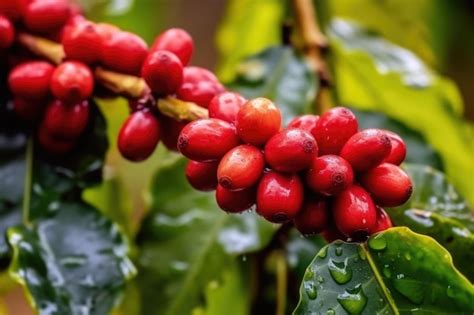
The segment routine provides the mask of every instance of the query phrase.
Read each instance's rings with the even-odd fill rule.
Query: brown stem
[[[53,41],[40,37],[35,36],[25,33],[20,33],[17,37],[17,41],[32,52],[37,55],[47,59],[52,62],[59,65],[64,58],[65,54],[62,45]]]
[[[97,67],[94,73],[95,79],[101,84],[116,94],[130,98],[139,98],[145,95],[150,92],[149,87],[143,79],[139,77],[115,72],[99,67]]]
[[[169,97],[157,99],[157,106],[160,112],[165,115],[173,118],[180,121],[189,121],[208,117],[208,112],[206,108],[201,107],[194,103],[190,102],[186,102],[173,97],[167,96]]]
[[[292,0],[292,2],[296,23],[300,31],[303,42],[303,49],[310,66],[319,78],[321,83],[316,100],[317,112],[323,112],[331,107],[331,99],[329,95],[328,87],[331,81],[331,76],[326,62],[323,55],[323,49],[327,47],[328,43],[326,38],[320,29],[317,20],[316,10],[313,4],[312,0]]]

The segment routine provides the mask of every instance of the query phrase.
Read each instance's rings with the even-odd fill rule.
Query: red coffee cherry
[[[48,105],[44,115],[41,127],[47,130],[48,134],[56,138],[68,139],[72,140],[80,136],[87,126],[89,119],[89,104],[87,100],[71,105],[67,105],[59,100],[56,100]]]
[[[87,64],[93,64],[99,61],[101,56],[102,46],[103,41],[101,36],[97,30],[95,24],[89,21],[81,21],[69,26],[67,30],[62,37],[62,44],[67,58],[71,60],[75,60],[83,62]]]
[[[309,187],[315,192],[328,196],[332,196],[336,195],[351,185],[354,177],[351,165],[345,160],[339,156],[335,155],[324,155],[313,160],[311,167],[306,176],[306,181]]]
[[[148,49],[147,45],[142,38],[132,33],[120,31],[113,34],[111,38],[104,43],[102,53],[101,62],[107,67],[113,70],[124,73],[134,75],[139,75],[144,61],[148,53]]]
[[[221,160],[218,168],[217,175],[219,184],[224,188],[231,190],[238,190],[250,187],[256,184],[260,178],[263,172],[265,164],[264,156],[260,149],[250,145],[240,145],[227,152]]]
[[[45,151],[53,155],[63,155],[71,151],[75,148],[76,142],[75,140],[57,138],[47,132],[47,130],[43,128],[39,129],[38,139],[41,146]]]
[[[161,140],[167,149],[178,152],[177,144],[179,136],[182,130],[190,121],[178,121],[163,115],[159,117],[160,123],[163,131],[161,135]]]
[[[385,211],[384,209],[378,206],[376,206],[377,212],[377,221],[375,226],[371,229],[370,234],[375,234],[375,233],[384,231],[392,227],[393,225],[391,220],[389,216]]]
[[[389,154],[391,150],[391,143],[386,133],[378,129],[366,129],[355,134],[348,140],[341,151],[340,156],[348,161],[356,171],[364,171],[376,166],[382,162]]]
[[[358,131],[358,125],[356,117],[349,109],[342,107],[336,107],[324,113],[317,122],[315,132],[313,134],[319,146],[320,155],[334,154],[338,154],[348,139]]]
[[[367,191],[360,187],[355,185],[354,184],[340,193],[334,200],[332,210],[335,224],[339,231],[346,235],[346,236],[358,239],[368,236],[370,231],[372,230],[376,223],[376,210],[374,202]]]
[[[188,67],[184,67],[183,74],[183,82],[188,83],[196,83],[204,81],[208,81],[216,83],[219,83],[219,81],[215,74],[208,70],[204,68],[195,66],[190,66]]]
[[[185,156],[190,159],[202,162],[213,161],[221,158],[230,150],[239,144],[239,140],[236,134],[234,127],[228,123],[217,119],[200,119],[190,123],[183,128],[178,139],[178,150]]]
[[[15,21],[21,16],[21,12],[17,3],[14,1],[1,0],[0,3],[0,14],[13,21]]]
[[[300,178],[295,174],[283,174],[273,171],[269,171],[263,175],[258,186],[257,195],[257,213],[262,216],[270,222],[279,223],[285,222],[294,218],[301,209],[303,202],[304,189]]]
[[[252,187],[245,189],[237,191],[233,191],[226,189],[219,185],[218,184],[216,191],[216,199],[217,203],[221,209],[227,212],[232,213],[237,213],[242,212],[251,208],[255,204],[256,200],[256,188]]]
[[[329,219],[328,208],[326,199],[311,199],[306,201],[305,201],[301,210],[298,214],[293,221],[297,229],[304,235],[311,235],[319,233],[326,229],[328,225]]]
[[[245,142],[258,146],[265,144],[270,138],[280,130],[281,124],[281,114],[279,109],[269,100],[265,98],[258,98],[247,101],[238,113],[236,122],[237,132],[240,138]]]
[[[246,101],[246,99],[239,94],[234,92],[223,92],[213,97],[209,104],[208,109],[210,118],[215,118],[223,120],[233,124],[235,124],[238,112],[242,108]]]
[[[69,104],[77,103],[83,100],[90,98],[93,92],[94,82],[93,74],[88,66],[80,62],[68,61],[59,65],[54,72],[51,79],[51,91],[55,97]]]
[[[334,225],[335,224],[330,224],[328,228],[327,228],[321,233],[322,237],[326,240],[327,243],[331,243],[337,240],[341,240],[345,241],[347,240],[347,236],[346,236],[339,231]]]
[[[148,158],[154,151],[160,139],[160,125],[158,119],[153,114],[148,111],[139,111],[130,115],[121,127],[118,138],[118,148],[123,157],[134,162],[142,161]]]
[[[33,1],[26,6],[23,18],[26,27],[32,31],[45,34],[57,31],[64,25],[65,25],[71,15],[70,5],[64,0],[42,0],[40,1]]]
[[[210,162],[200,162],[189,160],[186,166],[185,173],[187,179],[191,186],[195,189],[201,191],[211,191],[216,189],[218,183],[217,178],[218,161]]]
[[[183,83],[177,91],[177,95],[179,99],[186,101],[193,102],[197,104],[202,107],[207,108],[210,102],[216,95],[225,91],[225,89],[219,82],[207,81],[202,81],[194,83],[183,81]]]
[[[390,140],[391,144],[391,150],[389,154],[384,160],[383,162],[392,163],[390,164],[400,165],[404,160],[406,156],[406,147],[405,143],[401,137],[395,133],[387,130],[384,130],[384,131]]]
[[[121,32],[120,28],[112,24],[106,23],[97,23],[96,25],[95,23],[95,28],[102,40],[102,45],[103,45],[109,40],[117,33]]]
[[[158,50],[149,54],[145,60],[142,67],[142,76],[143,78],[154,93],[161,95],[173,94],[181,85],[183,78],[183,66],[177,56],[170,52],[162,50]]]
[[[0,50],[3,50],[8,48],[12,45],[14,38],[14,28],[10,20],[5,17],[1,15],[0,16]]]
[[[316,132],[316,124],[320,117],[317,115],[311,115],[307,114],[309,115],[304,115],[295,117],[288,125],[287,129],[294,128],[301,129],[309,133],[314,136]]]
[[[272,136],[265,145],[265,158],[269,165],[275,170],[281,172],[297,172],[309,168],[313,159],[317,157],[318,153],[318,146],[312,135],[305,131],[300,129],[285,129]]]
[[[49,96],[50,88],[50,81],[55,68],[52,65],[46,62],[40,61],[32,61],[23,63],[17,66],[10,72],[9,79],[9,85],[10,89],[13,94],[26,100],[43,100]]]
[[[396,207],[406,202],[410,197],[413,189],[410,177],[398,166],[388,163],[382,163],[361,175],[361,181],[363,185],[369,192],[376,203],[384,207]]]
[[[33,122],[37,121],[40,117],[46,104],[42,101],[36,101],[26,100],[22,98],[15,97],[13,101],[13,109],[16,114],[22,119],[29,122]]]
[[[155,40],[153,44],[151,49],[152,51],[159,50],[165,50],[171,52],[177,56],[180,60],[183,65],[187,65],[191,59],[194,48],[193,38],[185,30],[178,28],[171,28],[160,34]]]

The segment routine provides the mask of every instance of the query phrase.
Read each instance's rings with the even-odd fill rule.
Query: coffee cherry
[[[319,233],[326,229],[328,225],[329,217],[327,206],[327,201],[323,199],[311,199],[306,201],[305,201],[301,210],[298,214],[293,221],[297,229],[304,235],[310,235]]]
[[[288,125],[287,129],[294,128],[301,129],[309,133],[314,136],[316,133],[316,126],[318,119],[319,121],[319,116],[317,115],[308,115],[310,114],[306,115],[299,116],[293,119]]]
[[[183,66],[177,56],[170,52],[162,50],[157,50],[148,55],[143,64],[142,71],[142,76],[143,78],[154,93],[161,95],[173,94],[181,85],[183,77]]]
[[[336,195],[351,185],[353,181],[353,172],[352,168],[348,162],[339,156],[335,155],[324,155],[313,160],[311,167],[307,174],[306,179],[307,184],[313,191],[323,195],[330,196]]]
[[[90,110],[88,101],[83,101],[75,104],[69,105],[64,104],[61,100],[56,100],[51,102],[46,109],[43,119],[41,127],[47,130],[49,134],[56,138],[70,139],[74,139],[80,136],[85,129],[88,123]]]
[[[191,59],[194,47],[193,39],[185,30],[177,28],[171,28],[160,34],[155,40],[153,44],[151,49],[152,51],[159,50],[165,50],[170,52],[176,55],[180,60],[183,65],[187,65]]]
[[[269,139],[265,146],[265,158],[269,165],[275,170],[281,172],[297,172],[309,168],[313,159],[317,157],[318,153],[318,146],[312,135],[305,131],[300,129],[287,129],[277,133]]]
[[[76,144],[75,140],[59,138],[53,136],[53,135],[49,134],[47,130],[43,128],[39,129],[38,139],[41,146],[44,150],[50,154],[55,155],[63,155],[69,152],[74,148]]]
[[[270,222],[279,223],[285,222],[294,218],[298,213],[302,207],[304,190],[303,185],[297,174],[283,174],[273,171],[269,171],[263,175],[258,186],[257,195],[257,213],[262,216]]]
[[[92,94],[94,86],[94,82],[93,75],[88,66],[80,62],[68,61],[59,65],[54,72],[51,79],[51,91],[55,97],[69,104],[77,103],[83,100],[90,98]]]
[[[133,75],[139,75],[144,61],[148,53],[148,48],[146,43],[138,36],[132,33],[122,31],[113,34],[112,37],[103,44],[101,62],[107,67],[113,70]]]
[[[154,151],[160,139],[160,125],[158,119],[153,114],[148,111],[139,111],[130,115],[121,127],[118,138],[118,148],[123,157],[134,162],[142,161],[148,158]]]
[[[19,7],[17,1],[0,0],[0,14],[9,19],[12,21],[16,21],[21,15],[22,12],[21,12]]]
[[[321,234],[327,243],[332,243],[333,241],[340,240],[346,241],[347,240],[347,236],[346,236],[339,231],[334,225],[332,222]]]
[[[389,154],[384,160],[383,162],[392,163],[390,164],[400,165],[404,160],[406,156],[406,147],[405,143],[401,137],[395,133],[387,130],[384,130],[384,131],[390,140],[391,144],[391,150]]]
[[[374,234],[375,233],[384,231],[392,227],[393,225],[389,216],[385,211],[384,209],[378,206],[376,206],[377,212],[377,221],[375,226],[370,230],[370,234]]]
[[[62,38],[62,44],[67,58],[73,60],[81,61],[87,64],[93,64],[99,61],[101,56],[102,46],[103,41],[101,36],[92,22],[88,21],[81,21],[72,24],[64,34]]]
[[[234,127],[228,123],[217,119],[200,119],[190,123],[183,128],[178,139],[178,149],[182,154],[190,159],[202,162],[213,161],[221,158],[230,150],[239,144],[239,140],[236,134]]]
[[[366,237],[376,224],[376,209],[373,201],[368,192],[359,186],[353,185],[343,191],[334,199],[333,206],[333,216],[336,227],[345,235],[352,238],[358,239]]]
[[[250,187],[256,184],[262,175],[264,169],[265,163],[263,154],[260,149],[250,145],[240,145],[227,152],[221,160],[218,168],[217,175],[219,184],[223,187],[230,190],[238,190]]]
[[[183,81],[183,83],[177,91],[177,95],[179,99],[186,101],[193,102],[197,104],[202,107],[207,108],[210,102],[216,95],[225,91],[225,89],[219,82],[207,81],[201,81],[196,83],[192,83]]]
[[[215,74],[208,70],[204,68],[195,66],[190,66],[188,67],[184,67],[183,74],[183,82],[188,83],[198,83],[203,81],[207,81],[217,83],[219,83],[219,81]]]
[[[5,17],[1,15],[0,16],[0,50],[3,50],[8,48],[12,45],[14,38],[14,28],[11,22]]]
[[[17,97],[15,97],[13,101],[13,109],[16,114],[22,119],[29,122],[33,122],[37,121],[40,117],[45,107],[44,101],[35,101],[27,100]]]
[[[324,113],[317,122],[315,132],[313,135],[318,143],[320,155],[334,154],[338,154],[348,139],[358,131],[358,125],[356,117],[349,109],[342,107],[336,107]]]
[[[186,166],[185,173],[187,179],[191,186],[195,189],[201,191],[211,191],[216,189],[218,183],[217,178],[217,174],[218,162],[200,162],[189,160]]]
[[[42,0],[40,1],[33,1],[28,5],[26,6],[23,18],[24,18],[24,22],[28,29],[32,31],[45,34],[57,31],[64,25],[65,25],[71,15],[70,7],[67,1],[63,0]]]
[[[278,108],[269,100],[265,98],[258,98],[247,101],[238,113],[236,122],[237,132],[240,138],[245,142],[258,146],[265,144],[270,138],[280,130],[281,124],[281,114]]]
[[[348,161],[356,171],[364,171],[376,166],[382,162],[389,154],[391,150],[391,143],[386,133],[378,129],[366,129],[355,134],[348,140],[341,151],[340,156]]]
[[[159,117],[160,123],[163,131],[161,135],[161,140],[167,149],[174,151],[178,151],[177,145],[179,136],[182,130],[190,121],[178,121],[163,115]]]
[[[223,92],[213,97],[209,104],[208,109],[210,118],[215,118],[223,120],[233,124],[235,124],[238,112],[242,107],[247,100],[238,93],[230,92]]]
[[[237,213],[242,212],[251,208],[255,204],[256,198],[256,188],[252,187],[245,189],[237,191],[233,191],[226,189],[219,185],[218,184],[216,191],[216,199],[217,203],[221,209],[227,212],[232,213]]]
[[[50,81],[55,68],[47,62],[37,61],[23,63],[17,66],[10,72],[9,79],[9,85],[10,89],[13,94],[26,100],[43,100],[49,96],[50,88]]]
[[[372,196],[375,202],[381,206],[388,207],[396,207],[406,202],[410,198],[412,191],[412,182],[408,175],[398,166],[388,163],[383,163],[361,175],[361,181],[363,185]]]

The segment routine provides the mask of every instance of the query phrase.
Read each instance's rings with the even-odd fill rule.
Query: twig
[[[147,94],[150,90],[146,83],[142,78],[135,76],[119,73],[112,71],[99,67],[97,67],[94,73],[95,79],[111,91],[118,95],[121,95],[130,98],[139,98]]]
[[[275,252],[276,258],[276,269],[277,283],[276,306],[276,310],[275,315],[284,315],[286,311],[287,287],[288,287],[287,282],[287,278],[288,274],[286,258],[282,250],[279,250]]]
[[[31,136],[30,136],[27,143],[26,150],[26,156],[25,158],[26,162],[26,166],[24,180],[24,188],[22,208],[22,221],[25,226],[30,226],[30,210],[31,196],[33,169],[33,140]]]

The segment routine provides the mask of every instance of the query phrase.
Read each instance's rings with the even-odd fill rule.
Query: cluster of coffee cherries
[[[386,229],[392,226],[391,220],[382,207],[394,207],[405,203],[411,195],[412,185],[410,178],[398,165],[405,159],[406,147],[400,136],[387,130],[373,129],[359,130],[357,119],[348,108],[337,107],[325,112],[322,116],[306,115],[295,118],[286,128],[281,128],[281,112],[271,101],[265,98],[258,98],[247,101],[236,93],[225,92],[213,98],[209,109],[211,118],[192,121],[181,131],[178,141],[178,150],[189,159],[186,170],[187,179],[194,188],[203,191],[215,190],[216,201],[223,210],[232,213],[238,213],[255,207],[257,213],[270,222],[281,223],[292,221],[300,232],[305,235],[321,233],[329,240],[340,239],[363,239],[369,235]]]

